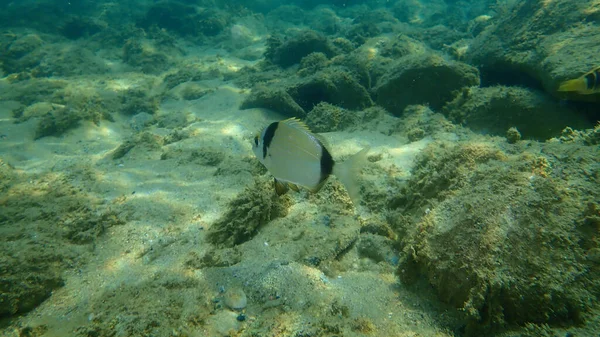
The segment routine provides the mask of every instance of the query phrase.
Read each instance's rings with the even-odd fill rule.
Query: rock
[[[454,92],[466,87],[479,86],[479,73],[477,69],[464,63],[445,60],[442,56],[434,54],[418,54],[414,55],[408,55],[399,59],[389,67],[387,74],[380,78],[377,85],[373,90],[376,96],[376,102],[396,116],[400,116],[408,105],[415,104],[427,104],[434,110],[442,108],[444,104],[453,98]]]
[[[357,245],[358,254],[362,257],[368,258],[372,260],[376,263],[382,262],[386,262],[393,265],[398,263],[398,255],[393,246],[393,241],[383,236],[367,233],[363,233],[359,238]]]
[[[355,78],[351,73],[342,68],[330,67],[313,75],[290,87],[286,90],[290,95],[305,111],[309,111],[316,105],[322,102],[326,102],[348,109],[353,109],[360,110],[372,106],[373,102],[368,92]]]
[[[210,243],[222,245],[225,247],[231,247],[240,244],[249,240],[255,235],[260,227],[273,219],[287,215],[287,198],[283,197],[279,198],[273,191],[271,180],[267,181],[258,181],[253,185],[247,188],[229,203],[227,212],[213,224],[208,231],[206,238]]]
[[[139,26],[147,29],[155,25],[176,33],[182,36],[195,36],[201,34],[208,36],[214,36],[220,33],[226,26],[228,22],[228,16],[225,12],[210,8],[201,8],[179,2],[163,1],[152,5],[146,13],[145,17],[138,22]]]
[[[135,115],[139,113],[144,112],[152,115],[159,110],[160,98],[156,96],[151,96],[148,90],[137,88],[130,88],[119,93],[119,111],[126,115]]]
[[[60,106],[45,114],[39,121],[35,131],[35,140],[47,136],[60,136],[68,130],[73,128],[78,125],[82,118],[81,114],[77,111],[64,106]]]
[[[19,122],[23,122],[29,120],[30,118],[41,117],[51,112],[56,109],[64,108],[64,106],[47,102],[37,102],[26,107],[18,114],[14,114],[19,118]]]
[[[253,88],[251,93],[241,104],[240,109],[263,108],[269,109],[287,116],[292,117],[304,118],[306,114],[303,108],[297,104],[294,100],[284,89],[278,88],[271,88],[261,85]]]
[[[226,290],[224,296],[224,301],[225,305],[231,309],[236,310],[240,310],[244,309],[247,305],[247,297],[243,289],[240,287],[233,286]]]
[[[540,92],[520,87],[512,87],[497,86],[482,88],[469,88],[459,95],[444,108],[444,114],[455,123],[461,124],[475,131],[500,136],[504,136],[509,128],[516,127],[524,138],[530,138],[545,140],[559,135],[566,126],[577,128],[588,128],[592,127],[583,116],[575,113],[567,108],[563,107],[546,95]]]
[[[19,37],[13,34],[5,34],[0,40],[0,68],[8,74],[13,74],[11,81],[31,78],[31,70],[38,66],[47,53],[43,40],[37,34],[30,34]]]
[[[140,131],[149,125],[153,122],[154,118],[153,116],[145,112],[140,112],[132,117],[129,123],[129,126],[135,131]]]
[[[7,56],[11,58],[20,58],[33,51],[41,47],[43,43],[43,41],[38,35],[34,34],[28,34],[17,39],[9,45],[7,52]]]
[[[138,68],[145,73],[152,73],[156,74],[167,70],[170,65],[170,61],[168,57],[165,53],[158,51],[154,48],[137,40],[132,38],[132,39],[127,40],[123,47],[123,62],[133,67]]]
[[[60,28],[62,35],[72,40],[75,40],[84,37],[89,37],[96,34],[106,28],[106,23],[97,22],[93,19],[82,16],[73,16]]]
[[[306,119],[306,123],[312,131],[318,133],[336,131],[340,130],[352,120],[354,116],[352,112],[330,104],[325,102],[322,102],[315,106],[308,114]]]
[[[514,144],[521,140],[522,138],[521,134],[516,127],[512,127],[508,129],[506,133],[506,137],[509,144]]]
[[[512,7],[499,8],[506,13],[498,17],[497,21],[478,35],[471,45],[466,56],[469,63],[479,65],[484,80],[494,83],[506,84],[517,76],[532,77],[539,87],[543,87],[549,93],[555,94],[560,82],[578,77],[599,64],[592,62],[597,59],[598,33],[598,22],[600,18],[600,12],[592,9],[597,5],[594,0],[573,1],[569,0],[558,0],[553,2],[537,1],[518,2]],[[589,96],[572,94],[565,97],[572,99],[599,101],[599,95]],[[486,79],[486,71],[491,71],[490,78]]]
[[[272,37],[267,42],[267,50],[265,53],[265,58],[273,63],[285,68],[289,67],[300,62],[302,58],[312,53],[319,52],[325,54],[329,59],[337,54],[333,46],[326,37],[312,30],[306,30],[285,42]]]
[[[298,72],[300,76],[304,76],[315,73],[317,71],[321,70],[327,66],[329,62],[326,55],[322,53],[318,52],[316,53],[312,53],[302,58],[300,63],[299,72]]]
[[[538,144],[521,154],[505,154],[497,145],[485,141],[483,137],[478,141],[463,143],[435,142],[424,150],[416,163],[405,197],[406,203],[388,218],[398,231],[403,252],[400,267],[402,280],[409,283],[420,277],[426,277],[441,299],[466,313],[466,336],[482,336],[499,327],[527,322],[579,324],[591,310],[589,299],[600,295],[600,283],[593,262],[585,259],[586,253],[599,246],[588,230],[598,234],[597,210],[592,201],[600,197],[597,180],[590,180],[588,175],[600,153],[600,147],[554,143]],[[408,220],[415,215],[416,221]]]

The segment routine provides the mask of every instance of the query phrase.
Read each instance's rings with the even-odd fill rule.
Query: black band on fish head
[[[266,158],[267,152],[267,150],[270,146],[272,141],[275,134],[276,129],[278,128],[279,122],[273,122],[266,128],[263,137],[263,159]]]

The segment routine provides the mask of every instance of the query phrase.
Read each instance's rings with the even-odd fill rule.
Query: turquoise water
[[[600,59],[598,55],[600,6],[596,0],[494,1],[407,0],[391,1],[252,1],[184,0],[180,1],[0,1],[0,336],[598,336],[600,281]],[[275,193],[274,174],[316,183],[308,188],[290,185],[286,194]],[[301,131],[291,136],[275,122],[291,118]],[[313,160],[314,165],[284,166],[281,158]],[[350,198],[346,189],[350,181],[359,193]],[[351,157],[368,147],[366,158]],[[340,167],[353,168],[349,177]]]

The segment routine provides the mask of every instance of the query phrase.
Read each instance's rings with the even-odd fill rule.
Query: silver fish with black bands
[[[363,149],[348,160],[341,163],[335,162],[323,139],[319,136],[312,133],[306,125],[298,119],[293,118],[269,124],[260,134],[254,136],[253,145],[253,150],[256,156],[275,178],[275,190],[280,195],[286,193],[289,188],[298,191],[298,186],[304,187],[315,193],[319,191],[331,174],[335,175],[343,184],[356,205],[359,201],[359,189],[356,179],[361,164],[365,162],[368,148]]]

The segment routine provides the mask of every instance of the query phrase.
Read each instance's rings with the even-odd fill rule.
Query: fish
[[[558,91],[561,92],[575,92],[579,94],[586,95],[600,93],[600,67],[599,67],[592,70],[578,78],[566,81],[560,84]]]
[[[300,186],[314,193],[319,191],[331,175],[335,175],[344,186],[354,204],[360,204],[360,190],[357,179],[360,168],[366,161],[366,157],[369,147],[363,149],[343,162],[335,162],[323,138],[319,135],[312,133],[306,124],[296,118],[291,118],[285,120],[274,122],[265,127],[261,132],[256,134],[252,143],[253,151],[258,160],[263,164],[274,178],[275,186],[275,192],[279,195],[285,194],[290,189],[298,191]]]

